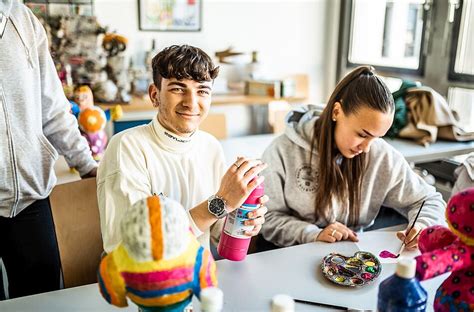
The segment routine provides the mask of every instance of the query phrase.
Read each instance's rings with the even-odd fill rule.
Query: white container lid
[[[223,310],[223,291],[220,289],[216,287],[209,287],[201,290],[200,296],[201,306],[201,311],[210,312],[218,312]]]
[[[288,295],[282,294],[277,294],[272,298],[271,311],[272,312],[294,312],[295,310],[295,303],[292,297]]]
[[[410,279],[414,277],[415,277],[416,269],[416,260],[414,259],[402,257],[398,260],[395,274],[401,278]]]

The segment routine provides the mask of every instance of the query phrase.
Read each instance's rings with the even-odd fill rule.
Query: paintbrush
[[[414,226],[419,216],[425,202],[425,200],[424,200],[421,205],[418,211],[412,224],[408,230],[408,231],[405,232],[407,236],[410,233]],[[398,254],[397,254],[395,258],[397,258],[400,256],[404,249],[407,243],[406,240],[407,237],[405,237]],[[417,233],[417,234],[409,243],[415,239],[418,235],[420,233]]]
[[[306,304],[311,305],[328,308],[338,310],[348,311],[351,310],[347,307],[329,304],[312,301],[299,299],[294,299],[295,302],[298,303]]]

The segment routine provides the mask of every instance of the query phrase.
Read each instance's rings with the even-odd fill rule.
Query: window
[[[340,17],[337,77],[339,79],[356,66],[364,64],[372,64],[383,77],[392,92],[398,90],[403,79],[414,80],[432,88],[445,97],[462,130],[469,132],[474,132],[474,0],[342,0]]]
[[[424,12],[423,5],[425,0],[407,0],[403,1],[397,0],[378,1],[368,0],[353,0],[351,8],[350,43],[348,54],[348,60],[351,65],[370,64],[382,67],[396,69],[405,69],[406,72],[421,73],[422,69],[420,65],[424,23]]]
[[[474,0],[341,0],[337,78],[341,78],[354,67],[364,64],[374,65],[380,75],[402,79],[419,80],[423,85],[429,86],[448,99],[448,103],[471,100],[463,105],[474,105],[471,97],[460,95],[474,90]]]
[[[473,59],[474,51],[474,0],[454,1],[458,9],[454,12],[450,12],[453,23],[453,33],[459,34],[452,39],[450,57],[449,78],[451,82],[448,91],[448,102],[453,112],[457,118],[462,129],[468,132],[474,132],[474,57]]]
[[[460,126],[464,131],[469,132],[474,132],[474,89],[468,89],[456,87],[451,87],[448,92],[448,99],[449,105],[458,121]]]
[[[449,78],[453,80],[457,80],[470,82],[474,82],[474,22],[474,0],[464,0],[462,3],[462,10],[457,10],[453,18],[454,25],[453,26],[453,32],[460,34],[452,40],[451,58]]]

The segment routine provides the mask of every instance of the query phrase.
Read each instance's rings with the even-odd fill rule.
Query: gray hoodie
[[[97,166],[92,157],[86,140],[80,135],[76,119],[69,113],[70,107],[64,93],[49,52],[46,34],[41,24],[28,8],[16,0],[0,0],[0,18],[6,19],[6,27],[0,20],[0,36],[4,30],[0,43],[0,216],[12,218],[33,202],[47,197],[56,181],[53,166],[58,157],[58,153],[64,155],[69,166],[77,168],[82,176]]]
[[[265,217],[267,221],[263,224],[262,233],[265,239],[279,246],[287,246],[312,242],[323,228],[329,224],[324,216],[315,217],[315,193],[318,186],[315,178],[318,174],[317,168],[310,169],[309,162],[310,146],[314,125],[322,109],[312,106],[306,106],[290,113],[287,117],[287,127],[284,134],[275,139],[264,153],[263,159],[269,166],[263,173],[265,177],[265,191],[271,200],[266,204],[269,210]],[[402,155],[382,139],[375,139],[367,156],[367,170],[363,176],[360,209],[359,225],[352,229],[357,230],[372,224],[382,205],[392,207],[410,220],[414,218],[422,201],[426,200],[417,222],[427,225],[444,224],[445,203],[439,193],[414,173]],[[328,216],[331,222],[337,221],[347,225],[348,215],[341,206],[346,205],[333,201],[332,216]],[[319,161],[319,155],[315,151],[313,163]]]

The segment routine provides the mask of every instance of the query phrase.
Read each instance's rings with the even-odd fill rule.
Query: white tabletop
[[[469,153],[474,151],[474,141],[468,142],[438,141],[426,147],[420,145],[411,140],[398,139],[384,139],[402,154],[408,162],[419,163],[440,160],[444,158],[452,157],[457,155]],[[253,158],[260,158],[267,147],[278,135],[272,134],[257,135],[229,138],[221,141],[226,159],[229,166],[236,160],[237,156],[245,156]]]
[[[223,260],[217,262],[219,287],[224,291],[224,311],[269,311],[270,300],[274,295],[282,293],[290,295],[296,298],[359,309],[375,310],[377,302],[378,284],[393,273],[395,269],[395,263],[382,263],[382,273],[372,284],[358,288],[351,288],[336,285],[325,279],[321,272],[320,265],[324,256],[332,252],[338,252],[345,255],[351,255],[360,249],[377,253],[382,246],[391,250],[400,244],[395,237],[394,232],[369,232],[358,234],[362,243],[342,242],[333,244],[321,243],[313,243],[249,255],[243,262],[234,262]],[[114,311],[114,307],[107,304],[100,294],[97,284],[93,284],[69,289],[0,302],[0,311],[4,312],[17,311]],[[429,304],[428,311],[432,311],[432,304],[436,288],[448,275],[443,275],[434,279],[423,282],[423,287],[429,292]],[[327,309],[301,304],[296,304],[296,311],[326,311]],[[137,311],[136,306],[131,302],[129,308],[119,311]],[[371,243],[379,238],[379,243]],[[407,253],[406,257],[414,254]]]
[[[349,256],[361,249],[374,252],[379,246],[401,246],[395,237],[395,232],[382,232],[380,236],[385,240],[386,244],[381,243],[372,245],[370,241],[376,239],[380,235],[373,232],[358,234],[363,242],[359,245],[351,242],[342,242],[331,244],[318,242],[249,255],[244,262],[218,261],[219,286],[224,292],[224,311],[269,311],[271,299],[274,295],[282,293],[300,299],[347,307],[355,309],[376,310],[378,287],[379,283],[394,273],[396,263],[382,263],[382,273],[372,284],[358,288],[352,288],[336,285],[325,278],[322,273],[320,267],[323,257],[332,252],[336,252]],[[429,306],[427,311],[433,311],[432,305],[436,289],[447,276],[444,275],[435,279],[422,282],[422,286],[429,292]],[[296,311],[326,311],[329,309],[301,304],[297,304]]]
[[[413,141],[400,139],[386,139],[387,142],[402,153],[408,162],[419,163],[438,160],[445,158],[468,153],[474,151],[474,142],[461,142],[439,141],[427,147],[420,146]],[[227,165],[229,166],[236,160],[237,156],[245,156],[253,158],[260,158],[267,147],[278,135],[272,134],[264,134],[230,138],[220,141],[223,148]],[[55,164],[55,171],[58,178],[58,184],[76,181],[80,179],[79,173],[70,171],[62,155]]]
[[[54,168],[57,179],[57,184],[62,184],[77,181],[81,179],[81,178],[78,172],[69,168],[64,157],[60,156],[56,162]]]
[[[0,311],[5,312],[52,312],[99,311],[104,312],[111,311],[130,311],[137,312],[137,306],[131,304],[125,309],[120,309],[114,306],[110,305],[102,298],[97,284],[93,284],[56,291],[30,296],[14,299],[4,301],[0,301]]]
[[[440,140],[426,147],[420,145],[411,140],[401,139],[393,139],[383,138],[396,149],[401,152],[408,162],[421,163],[439,160],[446,158],[452,157],[457,155],[466,154],[474,151],[474,141],[466,142],[444,141]]]

